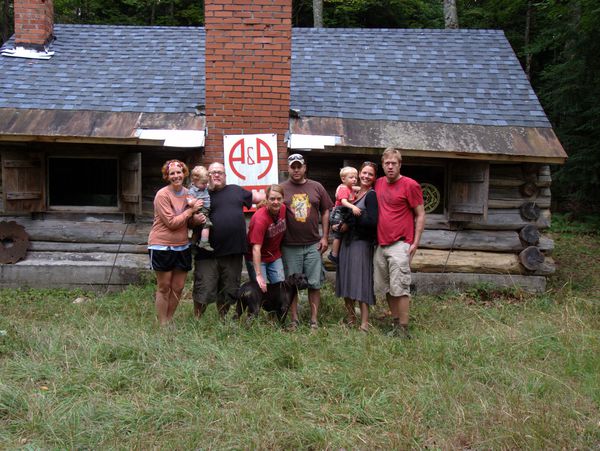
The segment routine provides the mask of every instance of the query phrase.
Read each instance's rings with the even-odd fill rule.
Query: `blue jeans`
[[[266,282],[271,284],[279,282],[283,282],[285,280],[285,276],[282,258],[278,258],[278,259],[270,263],[261,262],[261,271],[263,278]],[[256,274],[252,262],[246,259],[246,265],[249,277],[249,280],[254,281],[256,280]]]

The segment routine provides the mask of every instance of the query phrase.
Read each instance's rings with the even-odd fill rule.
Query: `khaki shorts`
[[[410,265],[409,244],[403,241],[399,241],[389,246],[378,246],[375,251],[374,258],[374,289],[376,295],[382,296],[388,293],[394,297],[410,295],[411,274]]]

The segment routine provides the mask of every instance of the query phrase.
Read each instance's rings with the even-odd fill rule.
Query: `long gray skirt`
[[[373,288],[373,262],[374,246],[370,242],[361,240],[350,240],[347,233],[344,237],[340,247],[339,258],[336,277],[336,296],[341,297],[348,298],[371,305],[375,305],[375,298]]]

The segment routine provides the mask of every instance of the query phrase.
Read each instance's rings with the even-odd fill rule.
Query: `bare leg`
[[[361,322],[360,329],[365,332],[368,331],[369,325],[369,306],[368,304],[363,302],[359,302],[361,314]]]
[[[203,228],[201,232],[201,240],[204,241],[208,241],[209,239],[210,228]]]
[[[169,300],[171,293],[171,285],[172,271],[155,271],[157,282],[157,290],[155,296],[155,305],[157,313],[157,317],[160,325],[163,326],[167,324],[170,320],[168,313],[169,309]]]
[[[311,312],[311,324],[317,324],[318,316],[318,310],[320,302],[320,289],[314,289],[308,288],[308,296]]]
[[[338,238],[336,238],[333,240],[331,253],[332,255],[337,257],[338,256],[341,242],[342,241]]]
[[[392,296],[388,293],[386,296],[393,320],[398,321],[402,325],[408,325],[409,317],[410,297],[405,295],[406,296]]]
[[[357,320],[355,312],[355,303],[353,299],[348,298],[344,298],[345,306],[347,313],[346,322],[348,325],[352,325],[356,324],[356,320]]]
[[[391,333],[399,333],[401,337],[410,338],[410,334],[408,332],[410,297],[408,296],[392,296],[388,293],[386,296],[392,315],[393,325],[394,329]]]
[[[167,320],[171,321],[173,317],[181,298],[182,293],[185,285],[185,281],[187,276],[187,272],[178,270],[173,270],[171,280],[171,291],[169,297],[169,303],[167,313]]]

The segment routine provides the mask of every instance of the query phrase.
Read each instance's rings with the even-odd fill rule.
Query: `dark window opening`
[[[60,158],[56,157],[48,159],[49,189],[49,206],[85,206],[118,207],[118,159],[80,158]]]
[[[431,214],[444,214],[444,209],[446,196],[445,181],[445,167],[441,166],[413,166],[403,164],[401,170],[401,174],[414,179],[420,184],[423,190],[424,204],[426,213]]]

